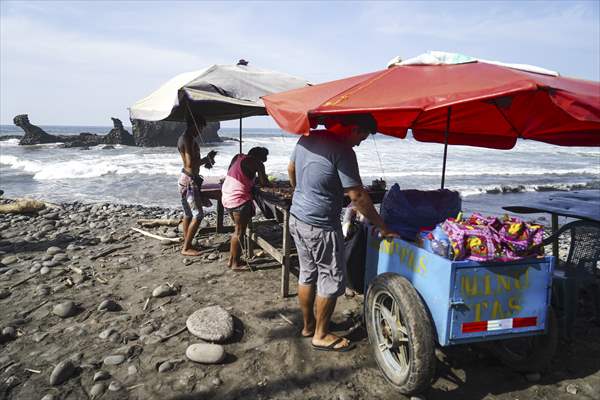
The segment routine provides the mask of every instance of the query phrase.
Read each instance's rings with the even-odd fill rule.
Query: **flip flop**
[[[344,338],[340,337],[338,339],[326,346],[322,346],[313,344],[311,343],[313,349],[323,351],[342,352],[346,352],[352,350],[355,346],[351,343],[347,346],[336,348],[335,346],[344,340]]]
[[[243,266],[239,267],[229,267],[230,270],[234,272],[239,272],[250,271],[251,269],[247,266]]]

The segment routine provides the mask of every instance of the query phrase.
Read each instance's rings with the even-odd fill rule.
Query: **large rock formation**
[[[27,114],[21,114],[23,115],[18,115],[13,118],[13,124],[21,128],[25,133],[18,144],[22,145],[28,145],[48,143],[54,143],[59,141],[57,137],[58,136],[50,135],[42,129],[30,123]]]
[[[114,127],[107,135],[99,135],[86,132],[83,132],[78,135],[51,135],[47,133],[41,128],[30,123],[27,114],[14,116],[13,122],[25,132],[19,143],[21,145],[32,145],[48,143],[64,143],[64,147],[84,147],[95,146],[101,144],[115,144],[134,145],[133,136],[126,131],[119,119],[112,118]]]
[[[112,130],[106,135],[104,139],[104,143],[109,144],[119,144],[133,146],[135,145],[134,137],[128,131],[124,129],[122,122],[116,118],[111,118],[114,126]]]
[[[132,130],[134,139],[137,146],[151,147],[164,146],[176,146],[178,138],[186,130],[186,123],[182,122],[166,121],[158,121],[154,122],[134,119],[132,121]],[[201,133],[201,142],[207,143],[216,142],[221,142],[222,140],[217,133],[220,128],[220,122],[209,122]]]

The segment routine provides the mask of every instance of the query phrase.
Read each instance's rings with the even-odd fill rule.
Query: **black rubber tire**
[[[377,363],[387,381],[400,392],[407,395],[424,392],[430,385],[436,369],[435,343],[431,320],[424,304],[417,292],[407,279],[397,274],[391,273],[385,273],[376,277],[369,286],[365,300],[365,320],[370,343]],[[407,332],[408,342],[408,368],[402,373],[386,362],[382,352],[379,348],[374,318],[373,304],[378,295],[386,292],[397,303],[399,312]]]
[[[556,316],[552,308],[549,306],[547,316],[547,330],[545,334],[533,336],[528,339],[524,338],[494,341],[489,343],[489,348],[493,355],[499,359],[504,364],[515,371],[522,372],[540,372],[545,370],[549,365],[556,352],[559,336],[559,330]],[[518,340],[526,340],[529,347],[527,354],[517,354],[509,349],[511,342]]]

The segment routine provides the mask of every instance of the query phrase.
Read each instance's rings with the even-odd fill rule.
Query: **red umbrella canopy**
[[[600,146],[600,83],[596,82],[529,72],[484,62],[472,62],[463,64],[443,65],[415,65],[397,66],[384,70],[262,97],[268,112],[284,131],[307,135],[311,127],[342,119],[344,115],[369,113],[377,120],[378,131],[384,134],[404,138],[408,129],[412,129],[413,135],[419,141],[445,143],[446,126],[451,112],[447,143],[501,149],[512,149],[518,137],[564,146]]]

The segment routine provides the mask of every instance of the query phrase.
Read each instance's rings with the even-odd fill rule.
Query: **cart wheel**
[[[547,331],[545,334],[513,339],[495,341],[489,343],[489,349],[501,362],[515,371],[524,372],[539,372],[545,370],[550,363],[555,353],[558,341],[558,326],[555,314],[552,308],[549,306],[547,316]]]
[[[403,394],[419,393],[428,388],[435,372],[435,351],[434,338],[430,318],[420,297],[410,282],[402,276],[392,273],[386,273],[376,277],[370,285],[366,296],[365,307],[366,325],[369,339],[377,362],[386,379]]]

